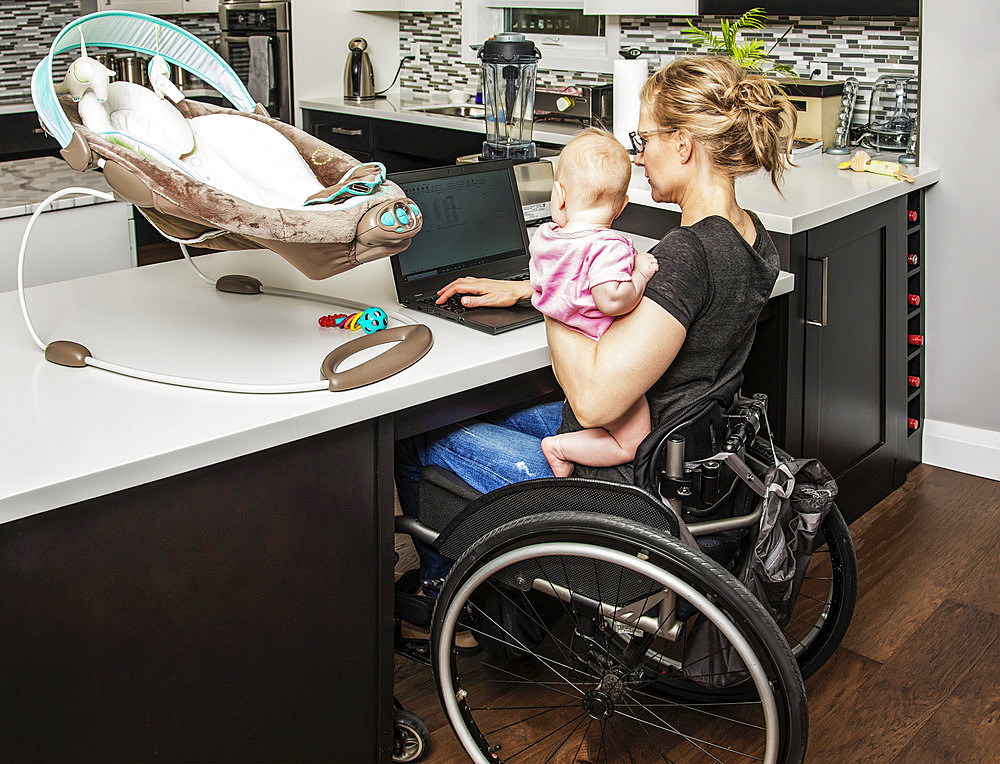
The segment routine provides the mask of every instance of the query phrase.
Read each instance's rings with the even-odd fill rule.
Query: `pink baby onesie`
[[[530,282],[535,290],[532,300],[533,305],[543,313],[596,340],[608,329],[615,318],[604,314],[595,306],[591,290],[595,285],[612,281],[630,281],[636,252],[630,240],[623,234],[614,230],[599,228],[566,231],[553,223],[547,223],[537,230],[530,243]]]

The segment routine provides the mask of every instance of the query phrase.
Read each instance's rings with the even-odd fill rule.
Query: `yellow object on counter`
[[[895,163],[878,160],[873,160],[867,152],[859,149],[849,161],[843,162],[837,166],[841,169],[851,169],[857,172],[869,172],[892,177],[909,182],[915,182],[914,177],[904,172],[902,165]]]

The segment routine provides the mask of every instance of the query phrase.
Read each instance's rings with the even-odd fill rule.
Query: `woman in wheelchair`
[[[655,439],[691,412],[705,432],[727,427],[725,409],[739,390],[758,315],[768,299],[780,266],[776,248],[757,216],[737,205],[734,179],[763,169],[778,188],[796,118],[795,108],[775,84],[717,57],[678,59],[651,75],[641,92],[639,125],[631,137],[635,164],[644,169],[654,201],[679,204],[682,221],[651,250],[659,265],[636,309],[616,319],[598,342],[546,318],[552,366],[567,399],[463,422],[397,444],[396,477],[399,500],[419,553],[421,593],[438,597],[430,628],[430,658],[448,719],[469,755],[478,761],[716,761],[802,761],[808,723],[801,675],[818,667],[837,646],[853,607],[853,553],[843,520],[826,521],[815,543],[828,549],[816,607],[791,649],[774,621],[726,568],[679,540],[684,458],[671,451],[674,493],[653,495],[630,463],[608,468],[578,467],[572,479],[528,480],[553,477],[539,443],[547,436],[615,423],[641,395],[649,401]],[[508,305],[532,295],[528,283],[460,278],[441,290],[439,302],[459,293],[467,306]],[[753,551],[745,529],[726,519],[703,523],[706,539],[737,539],[720,556],[737,568]],[[743,483],[734,479],[725,495],[729,515],[761,503]],[[755,464],[753,434],[738,450],[761,475],[778,457],[768,441]],[[719,678],[691,664],[721,656],[735,668]],[[422,621],[406,598],[396,616]],[[712,634],[692,646],[699,618]]]

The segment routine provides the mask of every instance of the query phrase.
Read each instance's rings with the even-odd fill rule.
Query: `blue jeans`
[[[420,472],[424,466],[435,465],[453,472],[478,491],[486,493],[503,486],[533,478],[552,477],[552,472],[541,450],[541,438],[556,434],[562,420],[562,402],[550,402],[536,405],[510,413],[469,420],[397,442],[395,452],[395,476],[400,505],[404,515],[419,518],[418,495]],[[428,545],[415,542],[420,561],[421,579],[430,582],[445,578],[453,563]]]

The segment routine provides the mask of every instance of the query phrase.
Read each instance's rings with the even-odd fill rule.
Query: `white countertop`
[[[938,168],[913,165],[905,170],[916,179],[912,184],[884,176],[838,169],[837,164],[851,157],[819,154],[800,159],[786,173],[781,195],[773,188],[767,175],[763,172],[736,180],[736,188],[739,205],[757,213],[768,231],[782,234],[795,234],[847,216],[939,181]],[[484,133],[484,121],[415,111],[412,107],[442,102],[395,96],[363,104],[347,102],[341,97],[302,99],[299,107],[466,131]],[[580,128],[573,125],[541,122],[534,125],[532,137],[535,141],[564,145]],[[634,168],[629,194],[630,202],[650,206],[661,206],[651,199],[648,185],[640,168]],[[876,156],[889,161],[896,161],[897,154],[885,153]],[[665,209],[680,210],[676,205],[662,205]]]
[[[6,435],[0,442],[0,523],[120,490],[338,428],[547,366],[549,362],[543,323],[492,336],[453,323],[400,308],[395,301],[389,259],[369,263],[325,281],[311,282],[271,251],[256,251],[205,254],[195,261],[212,279],[227,273],[253,274],[270,286],[313,291],[378,305],[429,325],[435,343],[424,359],[393,377],[359,389],[334,393],[248,394],[213,392],[134,379],[93,368],[67,368],[47,362],[22,323],[16,292],[0,293],[0,334],[5,352],[0,363],[0,416]],[[167,373],[250,383],[307,382],[318,379],[321,359],[351,333],[318,327],[317,318],[339,310],[324,304],[286,298],[222,294],[200,280],[185,261],[174,261],[27,289],[31,318],[43,342],[66,338],[84,344],[101,360]],[[792,275],[783,273],[774,293],[791,291]]]

